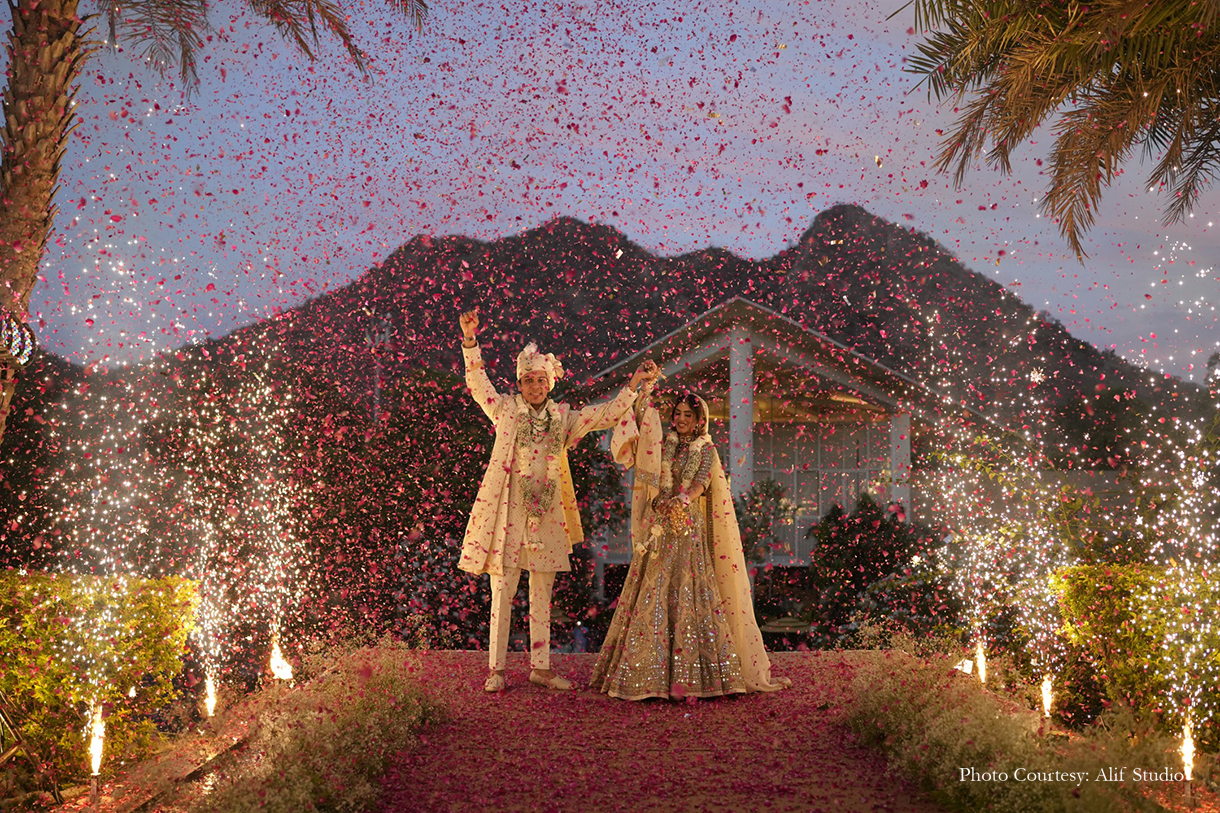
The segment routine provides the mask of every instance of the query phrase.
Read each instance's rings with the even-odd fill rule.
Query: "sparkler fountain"
[[[285,615],[301,588],[300,569],[303,555],[295,512],[301,499],[293,476],[286,434],[292,415],[291,392],[271,382],[273,353],[264,353],[264,366],[226,398],[223,385],[204,372],[194,384],[194,406],[184,433],[188,441],[183,453],[189,473],[183,485],[183,503],[188,507],[199,553],[195,566],[202,598],[195,638],[205,673],[205,708],[214,709],[214,693],[224,652],[222,643],[235,623],[252,620],[265,625],[270,634],[270,670],[278,678],[291,680],[291,666],[283,656],[281,635]]]
[[[1185,779],[1185,794],[1188,805],[1194,806],[1192,782],[1192,774],[1195,751],[1190,712],[1186,714],[1183,727],[1181,753],[1183,760],[1183,764]]]
[[[91,804],[97,804],[99,790],[98,781],[102,760],[105,731],[105,721],[103,715],[104,708],[100,702],[94,701],[90,706],[88,731],[90,743],[89,747],[91,771],[90,788],[90,796]]]
[[[293,669],[290,663],[284,659],[280,647],[278,629],[272,633],[272,644],[269,665],[271,671],[275,678],[282,680],[289,681],[293,680]]]
[[[1027,371],[1029,354],[1039,343],[1040,319],[1032,314],[1021,327],[1011,331],[992,364],[991,384],[997,396],[991,403],[996,426],[1006,425],[1014,416],[1021,429],[1001,439],[978,431],[957,433],[950,450],[940,454],[940,487],[945,496],[945,511],[962,543],[960,556],[953,564],[952,586],[961,598],[973,633],[980,681],[986,683],[987,673],[984,621],[997,606],[1011,603],[1030,638],[1035,674],[1042,674],[1043,712],[1049,717],[1053,696],[1053,674],[1062,657],[1058,603],[1050,588],[1050,575],[1073,563],[1065,542],[1073,501],[1050,473],[1055,467],[1044,448],[1048,415],[1043,393],[1050,387],[1044,365]],[[934,357],[923,365],[929,372],[928,387],[946,388],[962,362],[960,344],[939,336],[940,317],[935,313],[927,320],[928,340]],[[1047,365],[1046,355],[1039,355],[1035,363]],[[1004,363],[1009,357],[1015,361],[1011,368]]]
[[[69,401],[62,403],[57,422],[64,455],[71,461],[55,481],[61,500],[59,519],[66,532],[59,560],[61,570],[78,575],[72,582],[72,604],[80,609],[70,616],[68,632],[60,642],[61,656],[73,664],[81,680],[72,693],[89,700],[85,736],[89,743],[93,794],[101,768],[105,728],[103,710],[107,694],[114,696],[126,664],[120,662],[115,641],[128,634],[120,616],[131,578],[140,575],[132,562],[146,559],[142,554],[150,543],[148,461],[141,434],[142,426],[159,416],[159,409],[133,385],[116,394],[96,391],[84,384]]]
[[[217,702],[215,683],[211,674],[205,674],[205,709],[207,717],[211,717],[214,715]]]
[[[211,396],[214,390],[205,374],[193,387],[197,396],[188,416],[189,420],[183,433],[186,442],[183,455],[186,473],[182,486],[183,505],[187,508],[190,528],[196,540],[198,554],[192,573],[199,583],[201,599],[195,629],[192,635],[204,672],[205,695],[204,705],[207,718],[214,716],[217,702],[216,691],[222,655],[222,642],[235,611],[228,588],[235,579],[224,561],[234,561],[234,551],[228,550],[226,544],[234,538],[235,519],[225,508],[229,462],[223,453],[224,429],[228,424],[222,412],[219,400]],[[207,392],[209,397],[198,397]]]
[[[271,367],[268,360],[254,392],[249,397],[250,402],[259,404],[257,415],[259,441],[254,450],[259,472],[253,487],[253,504],[261,508],[260,535],[263,560],[259,589],[268,616],[271,641],[270,670],[277,679],[292,680],[292,665],[284,658],[281,648],[281,632],[285,614],[301,588],[303,552],[294,509],[301,501],[300,490],[285,463],[289,456],[285,431],[291,419],[292,395],[285,388],[278,391],[266,379]]]
[[[1161,674],[1167,688],[1167,708],[1183,716],[1182,753],[1187,801],[1194,804],[1191,777],[1195,752],[1193,731],[1216,717],[1215,695],[1207,689],[1220,684],[1220,666],[1215,653],[1220,650],[1220,631],[1213,622],[1220,593],[1215,581],[1217,548],[1214,515],[1216,486],[1212,479],[1220,463],[1220,414],[1203,426],[1200,422],[1183,422],[1164,437],[1169,454],[1147,474],[1153,487],[1165,491],[1168,503],[1155,519],[1160,532],[1152,553],[1163,565],[1163,576],[1145,599],[1145,615],[1152,623],[1163,626]]]

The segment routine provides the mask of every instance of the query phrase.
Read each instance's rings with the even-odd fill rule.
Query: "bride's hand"
[[[689,501],[682,500],[679,496],[663,501],[662,513],[679,513],[683,510],[689,508]]]

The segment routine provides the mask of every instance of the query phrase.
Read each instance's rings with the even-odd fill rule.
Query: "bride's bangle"
[[[685,506],[689,507],[691,500],[690,495],[684,492],[678,495],[677,499]]]

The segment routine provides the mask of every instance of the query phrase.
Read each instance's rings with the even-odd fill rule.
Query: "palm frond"
[[[335,0],[246,0],[252,12],[274,26],[284,38],[294,43],[300,51],[310,59],[314,59],[314,49],[319,41],[319,27],[337,38],[362,73],[366,73],[366,57],[355,41],[346,21],[347,17],[343,5]],[[417,29],[421,29],[429,10],[425,0],[386,0],[393,9],[409,17]]]
[[[411,19],[413,24],[417,31],[422,31],[423,24],[429,12],[429,7],[424,0],[387,0],[391,7],[405,16]]]
[[[1051,158],[1051,184],[1041,203],[1042,210],[1058,224],[1060,232],[1069,242],[1074,252],[1081,258],[1087,256],[1080,237],[1092,226],[1103,187],[1109,186],[1121,155],[1114,155],[1098,149],[1099,131],[1087,108],[1065,111],[1054,125],[1057,135]]]
[[[987,142],[987,130],[983,123],[989,115],[988,107],[990,100],[984,96],[970,101],[953,129],[942,143],[935,164],[936,169],[942,173],[954,167],[954,182],[959,188],[963,183],[971,162],[984,150]]]
[[[914,5],[915,27],[917,31],[928,31],[947,24],[952,20],[957,18],[970,6],[975,5],[965,0],[913,0],[902,8]]]
[[[328,0],[247,0],[249,8],[254,15],[264,20],[277,30],[284,39],[292,43],[310,60],[315,59],[314,48],[319,44],[318,17],[322,19],[324,25],[340,42],[356,62],[357,67],[363,70],[363,55],[356,46],[352,35],[343,16],[339,15],[337,7]]]
[[[135,0],[131,2],[116,0],[98,0],[99,9],[109,28],[111,42],[126,41],[152,67],[163,75],[172,66],[178,66],[188,92],[198,85],[197,54],[208,27],[208,0]],[[246,0],[246,5],[255,16],[271,25],[309,59],[314,59],[322,30],[337,38],[361,72],[365,72],[365,55],[357,45],[347,23],[347,15],[342,0]],[[410,19],[417,30],[421,30],[429,11],[426,0],[386,0],[392,8]]]
[[[201,32],[207,30],[207,0],[180,0],[170,3],[159,0],[142,0],[130,3],[120,3],[113,0],[102,0],[100,9],[110,28],[112,41],[116,45],[122,40],[130,43],[132,49],[152,68],[163,76],[173,66],[178,66],[182,81],[188,90],[197,85],[197,70],[196,55],[202,42]]]
[[[1198,135],[1190,149],[1183,155],[1177,167],[1162,177],[1170,189],[1171,199],[1163,218],[1164,225],[1183,221],[1193,209],[1199,196],[1211,183],[1220,171],[1220,121],[1216,118],[1220,111],[1213,111],[1213,116],[1208,127]],[[1149,184],[1159,184],[1162,178],[1154,175]]]
[[[1010,172],[1012,151],[1049,120],[1055,122],[1051,186],[1041,203],[1080,257],[1084,256],[1080,237],[1092,226],[1099,199],[1119,168],[1139,145],[1160,160],[1152,179],[1170,186],[1174,195],[1165,217],[1179,220],[1197,199],[1198,191],[1215,176],[1220,146],[1215,119],[1220,110],[1220,0],[1092,0],[1088,3],[1047,0],[912,0],[917,26],[925,36],[907,68],[928,83],[929,94],[965,109],[940,147],[936,164],[941,171],[952,169],[958,186],[972,162],[985,152],[988,165]]]

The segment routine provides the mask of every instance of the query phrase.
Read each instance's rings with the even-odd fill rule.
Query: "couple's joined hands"
[[[661,375],[661,370],[655,362],[649,359],[641,363],[633,375],[629,385],[631,389],[646,395],[650,394],[657,380]]]

